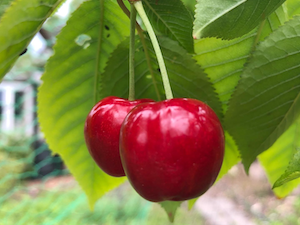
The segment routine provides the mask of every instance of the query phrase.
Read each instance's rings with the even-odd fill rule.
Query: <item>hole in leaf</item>
[[[83,45],[83,49],[87,49],[90,45],[90,43],[87,43]]]
[[[81,46],[85,49],[90,46],[90,42],[92,38],[88,35],[84,34],[82,34],[76,37],[78,38],[75,39],[75,43],[80,46]]]

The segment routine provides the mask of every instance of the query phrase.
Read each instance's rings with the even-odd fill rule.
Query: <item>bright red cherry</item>
[[[130,101],[125,99],[120,98],[111,96],[112,97],[107,97],[98,102],[92,109],[88,115],[86,121],[84,131],[85,139],[87,147],[91,155],[100,168],[109,175],[117,177],[124,176],[125,174],[121,162],[119,152],[119,138],[120,130],[122,123],[129,112],[133,108],[139,104],[143,102],[148,102],[154,100],[146,99],[142,99],[134,101]]]
[[[120,131],[120,154],[124,170],[132,186],[141,196],[150,201],[157,202],[168,200],[173,201],[181,201],[198,197],[208,190],[214,183],[220,170],[222,164],[224,152],[224,133],[220,122],[217,116],[211,108],[203,102],[193,99],[180,99],[178,98],[159,102],[142,104],[134,108],[125,119]]]

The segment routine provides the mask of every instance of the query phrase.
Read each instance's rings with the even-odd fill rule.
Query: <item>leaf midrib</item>
[[[93,102],[95,104],[96,104],[98,100],[97,96],[98,90],[98,85],[100,77],[100,71],[99,71],[101,51],[102,45],[103,33],[104,15],[104,0],[100,0],[100,11],[99,30],[98,43],[96,55],[95,70],[94,90],[93,97],[94,95]]]
[[[264,141],[259,145],[259,147],[254,150],[254,153],[256,153],[251,155],[257,155],[258,152],[260,152],[262,146],[264,146],[266,142],[268,142],[271,136],[273,136],[276,131],[280,128],[278,127],[281,127],[285,120],[286,121],[289,114],[290,116],[290,114],[293,109],[295,104],[299,101],[300,101],[300,92],[295,99],[293,103],[287,112],[284,116],[281,121],[278,125],[279,126],[276,126],[270,135],[268,135]],[[251,165],[247,165],[247,170],[249,170],[249,166]]]
[[[205,24],[203,24],[199,29],[198,27],[198,31],[194,33],[194,36],[198,37],[202,30],[203,30],[210,24],[226,14],[235,8],[245,3],[248,0],[244,0],[236,4],[224,11],[221,12],[223,13],[220,13],[214,17]]]

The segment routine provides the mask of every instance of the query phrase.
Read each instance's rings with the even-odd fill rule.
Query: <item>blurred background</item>
[[[53,224],[84,225],[105,224],[109,225],[120,224],[169,224],[166,214],[160,206],[144,200],[135,193],[127,182],[123,185],[107,194],[97,202],[95,210],[91,211],[88,205],[87,198],[64,164],[59,155],[52,155],[40,131],[36,114],[37,108],[36,96],[38,87],[41,83],[40,78],[44,70],[44,65],[52,53],[52,47],[55,42],[55,37],[66,22],[71,13],[75,10],[82,1],[78,0],[67,0],[53,16],[47,20],[43,27],[33,40],[25,54],[21,56],[16,65],[6,76],[0,85],[0,221],[0,225],[48,225]],[[228,174],[196,202],[192,210],[189,210],[185,202],[177,213],[174,224],[232,225],[269,224],[275,225],[283,224],[292,225],[300,224],[300,188],[296,189],[292,194],[282,200],[275,197],[260,165],[255,163],[251,168],[249,177],[245,175],[241,165],[234,166]],[[192,11],[193,1],[187,1],[190,5]]]

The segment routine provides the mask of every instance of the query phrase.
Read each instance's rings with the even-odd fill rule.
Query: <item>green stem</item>
[[[157,84],[155,77],[155,76],[151,62],[150,56],[148,50],[144,35],[144,31],[143,31],[140,26],[136,21],[136,29],[140,38],[142,45],[144,50],[145,56],[149,70],[150,73],[152,78],[153,86],[154,86],[158,101],[161,101],[161,97]],[[124,13],[130,18],[130,12],[124,4],[123,0],[117,0],[117,2]]]
[[[266,21],[267,20],[263,19],[259,26],[258,30],[257,31],[256,37],[253,44],[252,48],[252,52],[254,52],[259,41],[261,37],[262,32]]]
[[[160,47],[153,29],[147,16],[145,12],[141,1],[138,1],[133,3],[143,22],[147,30],[151,41],[157,58],[161,73],[164,87],[167,100],[168,99],[172,99],[174,97],[173,96],[166,68],[162,54]]]
[[[130,22],[130,38],[129,57],[129,93],[128,100],[133,101],[135,98],[135,81],[134,76],[135,78],[134,69],[134,65],[135,41],[135,29],[136,15],[137,13],[135,8],[132,3],[131,5]]]
[[[93,103],[96,104],[99,100],[98,87],[100,79],[101,74],[100,67],[100,54],[102,46],[103,31],[103,27],[105,26],[100,26],[99,32],[99,36],[97,49],[97,53],[95,69],[94,88],[94,96]],[[104,25],[103,24],[104,18],[104,0],[100,0],[100,24]]]
[[[144,51],[146,60],[152,80],[155,90],[157,96],[157,100],[160,101],[161,101],[161,97],[157,84],[155,77],[155,76],[151,62],[151,59],[148,50],[144,35],[142,30],[138,29],[137,28],[138,34],[139,35]]]

